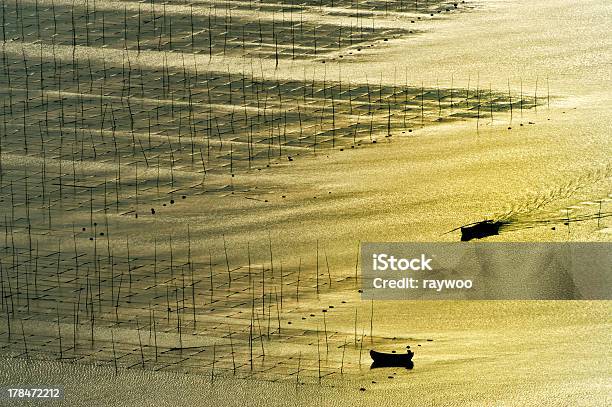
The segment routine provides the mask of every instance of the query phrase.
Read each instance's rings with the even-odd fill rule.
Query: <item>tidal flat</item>
[[[2,386],[44,384],[65,386],[65,405],[360,405],[539,406],[610,404],[610,301],[361,301],[359,243],[375,241],[460,241],[459,227],[488,219],[501,223],[500,233],[482,241],[612,241],[612,170],[610,129],[612,38],[608,35],[612,5],[599,0],[381,1],[180,1],[6,0],[1,3],[0,244],[0,373]],[[407,345],[414,351],[414,369],[370,369],[369,349],[404,352]]]

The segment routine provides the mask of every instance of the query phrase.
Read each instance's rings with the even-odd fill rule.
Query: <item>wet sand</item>
[[[552,98],[549,105],[514,113],[511,123],[507,111],[482,120],[477,130],[475,120],[442,123],[389,139],[380,134],[376,147],[325,152],[282,163],[266,170],[219,177],[219,182],[257,188],[244,196],[194,196],[156,210],[160,216],[139,218],[141,230],[155,229],[160,236],[189,227],[193,244],[222,254],[224,234],[235,263],[244,262],[246,243],[253,242],[253,256],[266,257],[268,238],[273,239],[275,255],[294,271],[300,258],[311,265],[317,240],[328,255],[334,279],[354,275],[357,243],[361,241],[458,241],[458,232],[444,234],[461,225],[510,212],[521,218],[545,219],[572,207],[572,213],[592,210],[587,203],[603,199],[609,211],[611,178],[599,175],[612,164],[609,115],[611,39],[607,34],[612,6],[599,1],[545,1],[487,1],[472,11],[433,21],[429,31],[411,39],[392,41],[341,66],[342,73],[357,82],[397,70],[400,79],[405,68],[412,83],[449,86],[463,86],[479,77],[480,85],[506,92],[508,85],[517,92],[522,78],[526,94],[533,95],[537,78],[543,99],[548,77]],[[373,335],[384,338],[385,347],[411,345],[415,352],[413,371],[398,369],[367,370],[367,364],[356,368],[355,352],[350,355],[351,368],[346,375],[333,375],[319,383],[311,374],[296,390],[293,378],[277,382],[235,379],[225,372],[210,383],[210,377],[124,368],[116,378],[112,367],[3,359],[3,383],[18,377],[70,383],[79,378],[80,385],[66,384],[71,405],[129,405],[133,403],[239,405],[304,405],[319,400],[322,405],[571,405],[605,405],[610,400],[610,302],[598,302],[375,302]],[[291,322],[295,328],[321,329],[320,308],[333,304],[330,330],[352,335],[354,309],[360,314],[360,330],[367,332],[364,347],[368,346],[370,304],[361,302],[357,290],[345,288],[305,299],[293,314],[283,315],[282,323]],[[610,221],[606,219],[512,231],[490,239],[501,241],[610,241]],[[301,78],[305,62],[281,61],[275,76]],[[315,360],[316,349],[288,341],[270,345],[290,354],[298,347]],[[151,255],[151,236],[134,234],[132,243],[142,256]],[[338,65],[327,61],[325,69],[330,78],[338,75]],[[126,232],[134,225],[117,219],[116,231]],[[206,262],[208,252],[193,250],[194,261]],[[548,194],[553,197],[540,209],[534,202]],[[230,59],[214,58],[211,63],[225,68]],[[317,310],[317,321],[299,319]],[[272,70],[273,61],[263,61],[263,70]],[[332,359],[337,363],[341,352],[334,348]],[[394,83],[389,74],[382,80]],[[239,72],[241,63],[230,67]]]

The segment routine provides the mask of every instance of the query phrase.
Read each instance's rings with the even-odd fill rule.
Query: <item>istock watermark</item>
[[[361,247],[362,271],[362,299],[425,299],[442,300],[446,299],[503,300],[573,300],[612,300],[611,280],[612,270],[612,243],[516,243],[486,242],[474,243],[458,242],[454,243],[363,243]]]
[[[381,254],[373,254],[373,271],[382,271],[391,270],[395,271],[418,270],[432,270],[430,263],[432,259],[427,257],[425,254],[421,254],[420,258],[414,258],[410,259],[402,258],[397,258],[394,256],[383,253]]]

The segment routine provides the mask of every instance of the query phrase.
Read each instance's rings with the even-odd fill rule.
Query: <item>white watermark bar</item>
[[[513,242],[481,242],[477,243],[458,242],[454,243],[361,243],[362,299],[389,300],[602,300],[612,300],[612,242],[575,243]]]

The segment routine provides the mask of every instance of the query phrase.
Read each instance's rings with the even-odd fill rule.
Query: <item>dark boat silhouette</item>
[[[408,350],[407,353],[390,353],[378,352],[374,350],[370,350],[370,355],[373,361],[371,368],[386,367],[403,367],[408,369],[412,369],[414,365],[412,361],[412,357],[414,356],[414,352]]]
[[[475,239],[480,239],[491,236],[495,235],[499,235],[500,228],[504,225],[504,222],[498,221],[485,220],[485,221],[478,222],[473,224],[460,227],[461,231],[461,241],[469,241]]]

